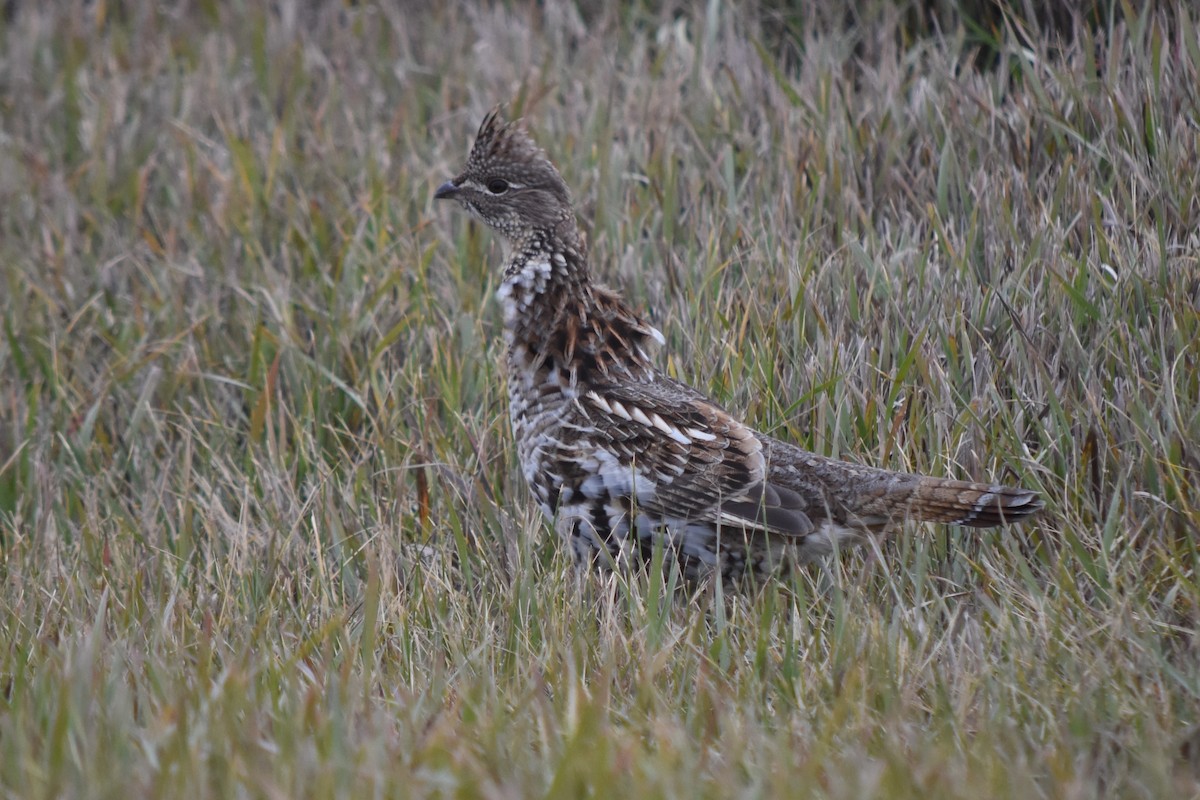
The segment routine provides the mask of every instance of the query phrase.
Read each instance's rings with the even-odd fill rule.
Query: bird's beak
[[[452,180],[444,183],[435,190],[434,199],[450,199],[457,195],[460,190],[458,186]]]

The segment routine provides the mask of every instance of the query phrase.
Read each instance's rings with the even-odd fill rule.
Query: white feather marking
[[[586,497],[595,499],[605,496],[606,483],[600,474],[594,473],[586,478],[580,485],[581,492]]]
[[[507,273],[496,292],[496,296],[503,306],[506,322],[510,322],[526,311],[531,303],[534,296],[544,291],[552,273],[552,268],[547,258],[524,261],[515,272]]]
[[[652,415],[650,423],[657,429],[668,435],[670,438],[680,444],[687,446],[694,444],[693,440],[688,438],[680,429],[672,425],[668,422],[660,415],[656,413]]]
[[[683,431],[686,435],[697,441],[708,442],[716,441],[717,436],[709,432],[692,427],[688,427]]]
[[[640,408],[635,406],[627,407],[619,401],[606,399],[593,390],[587,392],[584,396],[603,412],[630,421],[634,421],[646,426],[658,429],[680,444],[687,446],[694,444],[695,440],[712,441],[717,437],[690,428],[688,432],[693,434],[693,438],[668,422],[660,415],[656,413],[648,414]]]
[[[641,502],[648,502],[654,498],[658,484],[656,480],[642,471],[628,464],[623,464],[614,454],[598,449],[587,459],[581,460],[580,464],[590,475],[580,484],[581,491],[586,497],[597,499],[634,496]]]
[[[658,329],[648,325],[648,334],[660,345],[665,345],[665,337]]]
[[[588,391],[585,396],[588,399],[596,406],[605,413],[612,414],[613,412],[612,408],[606,400],[594,391]]]
[[[647,427],[653,427],[653,423],[651,420],[641,408],[635,406],[630,409],[630,411],[633,420]]]
[[[671,435],[677,430],[666,421],[661,415],[655,413],[651,416],[651,420],[654,427],[669,435]]]

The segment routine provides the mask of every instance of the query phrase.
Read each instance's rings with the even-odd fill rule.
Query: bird
[[[534,499],[575,561],[611,570],[650,565],[656,552],[690,582],[718,575],[729,586],[785,574],[794,567],[891,531],[907,520],[987,527],[1024,521],[1044,508],[1039,493],[1028,489],[904,473],[825,457],[756,430],[700,391],[667,375],[653,360],[666,339],[617,292],[595,281],[567,184],[521,120],[505,121],[498,106],[484,117],[461,173],[435,188],[434,199],[454,201],[505,239],[508,255],[496,294],[503,311],[507,389],[512,430],[523,476]]]

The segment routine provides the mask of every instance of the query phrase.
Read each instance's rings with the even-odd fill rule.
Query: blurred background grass
[[[1197,538],[1200,423],[1200,79],[1194,6],[1095,2],[1053,14],[990,3],[709,3],[564,4],[6,3],[0,36],[0,630],[0,785],[7,796],[626,796],[1019,797],[1200,796]],[[668,336],[662,364],[766,430],[820,452],[895,468],[1021,483],[1042,490],[1050,508],[1040,524],[1002,533],[914,527],[877,550],[851,554],[750,599],[671,599],[655,581],[574,576],[529,502],[509,442],[494,292],[501,249],[479,226],[432,204],[432,189],[460,165],[480,117],[498,101],[523,116],[573,187],[599,275],[622,288]]]

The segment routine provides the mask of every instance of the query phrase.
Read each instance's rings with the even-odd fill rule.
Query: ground
[[[648,3],[445,4],[438,11],[375,3],[8,3],[0,27],[0,792],[6,797],[681,797],[1200,797],[1200,489],[1200,49],[1194,7],[1116,5],[1063,28],[1013,15],[980,21],[944,2],[937,17],[915,4]],[[620,287],[667,337],[661,363],[763,429],[816,451],[887,467],[1024,484],[1042,491],[1048,510],[1037,524],[1002,532],[919,526],[744,597],[670,592],[657,576],[574,573],[523,487],[507,425],[495,289],[502,252],[495,237],[431,197],[462,162],[479,119],[498,102],[527,121],[573,188],[601,278]]]

